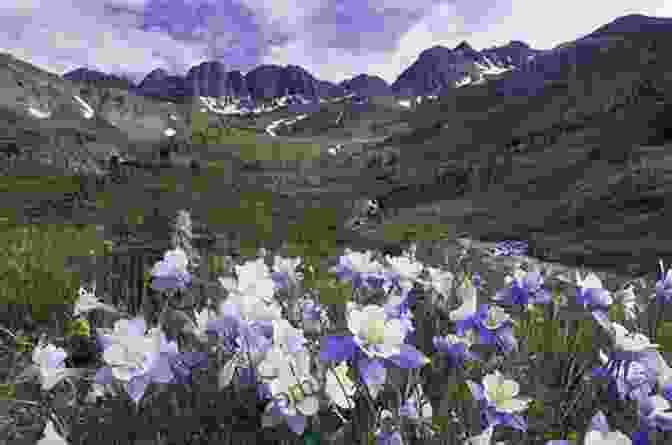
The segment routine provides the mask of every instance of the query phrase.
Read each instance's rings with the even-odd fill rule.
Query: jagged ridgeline
[[[107,248],[99,229],[92,225],[50,224],[15,224],[6,221],[0,228],[0,316],[0,324],[11,329],[28,328],[35,323],[59,323],[68,309],[76,300],[82,277],[78,271],[69,266],[69,258],[100,256],[104,255]]]

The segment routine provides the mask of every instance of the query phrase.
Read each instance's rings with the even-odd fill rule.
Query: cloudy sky
[[[137,82],[154,68],[165,68],[168,72],[184,75],[191,66],[206,60],[219,60],[230,68],[246,72],[260,64],[301,65],[320,79],[338,82],[361,73],[377,74],[390,83],[425,49],[435,45],[453,47],[465,39],[477,50],[522,39],[536,49],[547,49],[582,36],[622,15],[635,13],[672,18],[672,0],[614,0],[604,1],[570,0],[197,0],[0,0],[0,49],[58,75],[82,66],[111,73],[128,75]]]

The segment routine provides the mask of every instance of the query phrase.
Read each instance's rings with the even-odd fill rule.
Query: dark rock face
[[[435,46],[421,52],[417,60],[399,76],[390,87],[397,95],[404,96],[429,95],[439,95],[456,86],[456,83],[467,76],[471,77],[472,81],[480,80],[483,75],[494,68],[507,69],[521,67],[527,60],[527,55],[536,54],[535,50],[532,50],[520,43],[510,44],[504,47],[480,51],[475,50],[466,42],[461,42],[454,50],[441,46]]]
[[[308,72],[299,66],[289,65],[285,67],[274,65],[262,65],[245,74],[245,79],[252,98],[257,99],[267,99],[289,95],[301,95],[307,98],[316,98],[318,94],[317,80]]]
[[[339,85],[345,88],[345,90],[362,96],[389,96],[393,94],[392,90],[385,80],[378,76],[365,74],[361,74],[353,78],[340,83]]]
[[[190,69],[185,79],[188,93],[192,96],[217,97],[226,96],[247,97],[248,91],[244,76],[238,71],[226,71],[224,65],[217,61],[203,62],[199,65]]]
[[[189,95],[184,79],[180,76],[169,76],[164,70],[159,68],[149,73],[138,86],[138,91],[141,95],[161,98],[184,97]]]
[[[347,93],[345,89],[342,85],[338,85],[331,82],[326,81],[318,80],[316,85],[317,91],[319,96],[323,98],[331,98],[340,97],[346,95]]]
[[[98,71],[85,68],[79,68],[66,73],[62,76],[64,79],[76,82],[85,82],[89,83],[94,82],[99,85],[102,86],[132,90],[136,87],[131,80],[110,74],[108,74]]]

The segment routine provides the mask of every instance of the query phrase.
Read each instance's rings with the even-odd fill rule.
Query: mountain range
[[[523,68],[531,59],[542,51],[532,49],[523,42],[513,41],[504,46],[477,51],[464,41],[453,49],[441,46],[436,46],[421,52],[417,60],[400,75],[391,85],[375,74],[361,74],[337,84],[319,79],[300,66],[261,65],[243,75],[240,71],[226,71],[224,64],[218,61],[208,61],[192,67],[185,76],[169,75],[162,69],[153,70],[137,85],[122,77],[85,68],[79,68],[64,74],[63,79],[81,82],[90,82],[128,89],[139,95],[173,100],[196,96],[248,98],[257,101],[285,96],[298,95],[311,99],[340,97],[352,93],[363,96],[400,96],[405,97],[437,95],[450,88],[495,77],[505,71]]]
[[[214,125],[232,118],[236,126],[252,128],[265,141],[301,139],[319,144],[325,153],[320,162],[305,162],[301,168],[275,169],[274,175],[297,174],[318,178],[315,185],[298,192],[293,202],[319,200],[324,207],[340,208],[357,193],[378,197],[387,211],[384,222],[442,222],[479,240],[518,239],[528,240],[535,257],[549,257],[566,264],[609,267],[639,273],[656,267],[657,259],[672,255],[672,238],[667,231],[672,179],[669,152],[672,147],[672,67],[667,52],[672,35],[672,19],[630,15],[617,19],[580,38],[548,50],[536,50],[517,40],[499,48],[476,51],[465,42],[452,49],[436,46],[425,50],[390,86],[372,72],[336,84],[319,80],[301,67],[265,65],[246,73],[224,71],[221,64],[210,61],[191,68],[184,78],[155,69],[138,86],[119,76],[82,69],[58,77],[7,54],[0,54],[0,164],[5,175],[21,171],[20,164],[33,175],[80,171],[108,176],[111,152],[127,157],[151,156],[168,143],[197,159],[203,149],[189,142],[192,111],[202,109]],[[264,134],[279,121],[291,122],[292,136]],[[371,239],[381,239],[380,226],[373,224],[359,233]],[[220,199],[229,187],[221,187],[200,199],[201,203]],[[209,154],[232,158],[225,145],[209,148]],[[342,155],[330,157],[326,148],[333,144],[343,144]],[[125,187],[123,197],[140,195],[136,185]],[[152,206],[150,192],[144,206]]]

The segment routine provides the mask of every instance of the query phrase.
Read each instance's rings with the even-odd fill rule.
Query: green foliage
[[[70,320],[66,321],[65,328],[65,333],[64,333],[66,337],[73,337],[77,336],[82,337],[89,337],[91,334],[91,329],[89,324],[86,319],[78,318],[80,319]]]
[[[0,304],[11,304],[30,305],[33,319],[46,321],[56,305],[73,304],[78,297],[80,278],[78,273],[69,271],[65,269],[67,257],[81,257],[91,255],[104,255],[105,245],[99,237],[94,226],[55,225],[35,225],[6,227],[0,233]]]
[[[425,241],[436,241],[444,239],[450,236],[451,232],[450,227],[446,224],[411,224],[385,223],[382,227],[383,235],[386,240],[392,242]]]
[[[304,445],[319,445],[321,441],[321,436],[319,432],[307,431],[303,433]]]
[[[10,383],[2,383],[4,384],[0,384],[0,400],[12,400],[16,398],[16,387],[14,384]]]
[[[672,351],[672,321],[661,321],[657,323],[656,332],[655,343],[660,344],[660,350],[666,352]]]
[[[70,175],[72,176],[6,176],[0,177],[0,192],[25,193],[72,193],[77,192],[80,188],[81,181],[79,177]]]
[[[621,303],[614,303],[609,307],[608,312],[608,317],[612,322],[616,322],[620,324],[624,323],[626,318],[624,305]]]
[[[316,259],[327,257],[332,257],[337,254],[336,237],[336,213],[334,209],[314,208],[309,208],[304,210],[303,214],[299,221],[289,227],[289,232],[286,239],[292,247],[292,255],[304,257],[309,261]]]
[[[432,416],[432,429],[437,432],[442,434],[448,432],[451,421],[450,417],[447,415],[436,415],[436,414]]]
[[[238,128],[229,128],[209,126],[207,113],[201,112],[194,112],[192,116],[191,143],[198,145],[214,145],[225,144],[238,147],[240,158],[249,161],[261,160],[274,161],[286,160],[290,161],[316,159],[321,155],[320,144],[300,143],[290,143],[274,141],[270,142],[262,142],[255,131]]]
[[[533,305],[530,309],[528,318],[514,324],[514,337],[519,338],[524,338],[529,353],[558,352],[568,353],[589,352],[592,348],[594,329],[592,320],[588,319],[576,320],[576,332],[572,335],[563,335],[562,329],[563,321],[556,319],[548,319],[543,317],[544,309]]]
[[[26,336],[18,335],[15,340],[17,352],[22,353],[32,352],[34,346],[31,338]]]
[[[307,286],[318,291],[319,293],[319,303],[325,305],[329,305],[346,304],[352,297],[354,291],[351,282],[338,280],[332,273],[321,273],[318,277],[308,281]]]
[[[447,386],[447,393],[448,399],[456,401],[469,401],[473,398],[469,387],[466,382],[461,382],[455,383],[450,381]]]

